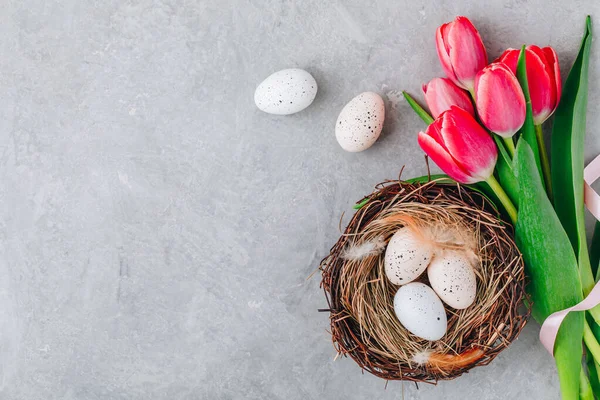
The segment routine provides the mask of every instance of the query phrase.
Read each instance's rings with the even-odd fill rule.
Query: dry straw
[[[364,199],[369,201],[356,212],[345,231],[328,256],[321,262],[322,282],[329,306],[331,327],[334,346],[340,355],[349,355],[365,370],[384,379],[434,383],[441,379],[452,379],[476,366],[487,364],[516,338],[525,324],[529,314],[520,308],[524,295],[524,271],[522,258],[511,236],[511,228],[496,216],[497,212],[486,198],[479,193],[456,184],[444,184],[434,181],[423,184],[389,181],[378,185],[375,192]],[[392,300],[398,288],[390,283],[384,273],[383,257],[385,245],[396,230],[403,226],[408,219],[424,226],[441,225],[451,227],[464,232],[474,232],[475,252],[479,260],[477,270],[477,296],[474,304],[463,311],[446,307],[448,318],[448,331],[442,339],[434,342],[421,339],[408,332],[399,322],[394,313]],[[427,282],[425,273],[419,280]]]

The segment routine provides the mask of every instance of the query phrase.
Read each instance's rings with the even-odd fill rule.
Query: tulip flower
[[[475,101],[478,114],[483,124],[491,131],[504,138],[510,152],[514,154],[514,144],[511,137],[523,126],[526,115],[526,104],[524,94],[514,73],[504,63],[492,63],[477,74],[475,81]]]
[[[487,180],[493,173],[497,158],[497,149],[493,140],[483,127],[482,128],[470,113],[456,106],[451,106],[450,110],[443,113],[427,128],[426,132],[419,132],[418,141],[421,147],[440,168],[453,179],[460,183],[469,184]]]
[[[558,59],[555,51],[550,47],[541,48],[531,44],[525,48],[525,57],[528,85],[531,101],[532,110],[541,162],[548,193],[552,198],[552,187],[550,166],[542,131],[541,124],[552,115],[559,103],[562,89]],[[498,60],[504,63],[515,73],[520,50],[508,49],[502,54]]]
[[[462,88],[473,92],[475,75],[487,65],[487,54],[481,38],[478,32],[469,19],[465,17],[457,17],[454,21],[444,24],[437,29],[436,34],[436,44],[438,56],[442,66],[447,76],[457,85]]]
[[[550,47],[541,48],[534,45],[526,46],[525,55],[527,77],[532,107],[533,117],[535,125],[541,125],[555,110],[561,97],[561,85],[560,70],[557,56],[554,50]],[[512,49],[508,49],[501,55],[497,61],[504,63],[516,74],[518,57],[521,50]]]
[[[456,106],[451,106],[449,110],[444,112],[432,123],[428,127],[426,131],[418,133],[418,141],[420,146],[431,159],[451,178],[460,183],[469,184],[486,181],[504,205],[511,218],[516,222],[516,209],[505,192],[495,178],[493,174],[498,155],[496,145],[488,133],[475,119],[470,113]]]
[[[422,87],[426,102],[430,110],[433,117],[436,118],[442,113],[450,109],[450,107],[454,105],[463,109],[473,115],[475,114],[471,99],[467,92],[455,85],[450,79],[444,78],[434,78],[427,84]]]

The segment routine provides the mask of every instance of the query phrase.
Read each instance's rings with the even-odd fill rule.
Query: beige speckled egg
[[[338,117],[335,130],[336,138],[341,147],[348,152],[359,152],[367,149],[375,143],[381,133],[385,117],[385,110],[384,103],[380,95],[372,92],[364,92],[354,98],[343,108]]]
[[[417,336],[427,340],[438,340],[442,338],[446,332],[447,328],[447,318],[443,304],[434,291],[428,286],[422,283],[416,282],[412,282],[399,288],[394,298],[394,311],[400,322],[408,331]]]
[[[440,256],[434,257],[428,268],[428,275],[431,286],[443,302],[456,309],[464,309],[470,306],[475,300],[477,286],[475,273],[472,265],[467,256],[457,252],[447,252]]]
[[[413,230],[407,227],[402,227],[392,237],[387,246],[384,259],[384,267],[386,275],[391,282],[396,285],[404,285],[418,278],[425,270],[429,264],[433,255],[431,247],[423,245],[418,239]]]

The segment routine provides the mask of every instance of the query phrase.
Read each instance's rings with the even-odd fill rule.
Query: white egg
[[[438,340],[442,338],[446,332],[447,328],[447,319],[444,307],[441,301],[433,290],[428,286],[422,283],[417,282],[413,282],[399,288],[394,298],[394,310],[401,324],[414,335],[427,340]]]
[[[317,92],[317,83],[311,74],[303,69],[285,69],[274,73],[265,79],[256,89],[254,97],[256,106],[261,110],[267,113],[281,115],[286,115],[296,113],[308,107],[313,101]]]
[[[379,137],[382,129],[385,117],[385,109],[383,100],[378,94],[371,92],[364,92],[354,98],[343,108],[338,117],[335,130],[336,138],[341,147],[348,152],[359,152],[367,149],[373,145]]]
[[[417,237],[412,229],[404,227],[398,230],[392,237],[387,246],[384,259],[384,267],[386,275],[391,282],[396,285],[404,285],[418,278],[425,270],[429,264],[433,255],[431,247],[424,245]]]
[[[472,265],[469,259],[463,254],[456,252],[447,252],[440,256],[434,257],[428,269],[428,275],[431,286],[442,300],[450,306],[456,309],[464,309],[470,306],[474,302],[476,295],[476,276]]]

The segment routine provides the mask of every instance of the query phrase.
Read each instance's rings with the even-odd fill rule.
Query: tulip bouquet
[[[418,134],[418,141],[423,150],[446,174],[435,178],[450,179],[484,193],[513,225],[517,244],[523,256],[529,281],[528,290],[532,314],[541,324],[556,313],[577,305],[592,292],[596,284],[600,249],[600,223],[592,240],[591,256],[588,250],[584,220],[584,147],[587,100],[587,77],[591,38],[591,23],[588,17],[581,47],[563,90],[557,54],[551,47],[525,46],[518,50],[508,49],[490,65],[481,36],[468,18],[459,18],[438,28],[436,34],[437,54],[447,78],[434,78],[422,88],[430,113],[425,110],[409,94],[403,93],[410,105],[429,127]],[[558,322],[548,346],[556,361],[563,399],[600,399],[600,298],[594,301],[591,295],[582,311],[564,312],[564,320]],[[550,160],[541,127],[554,112]]]

